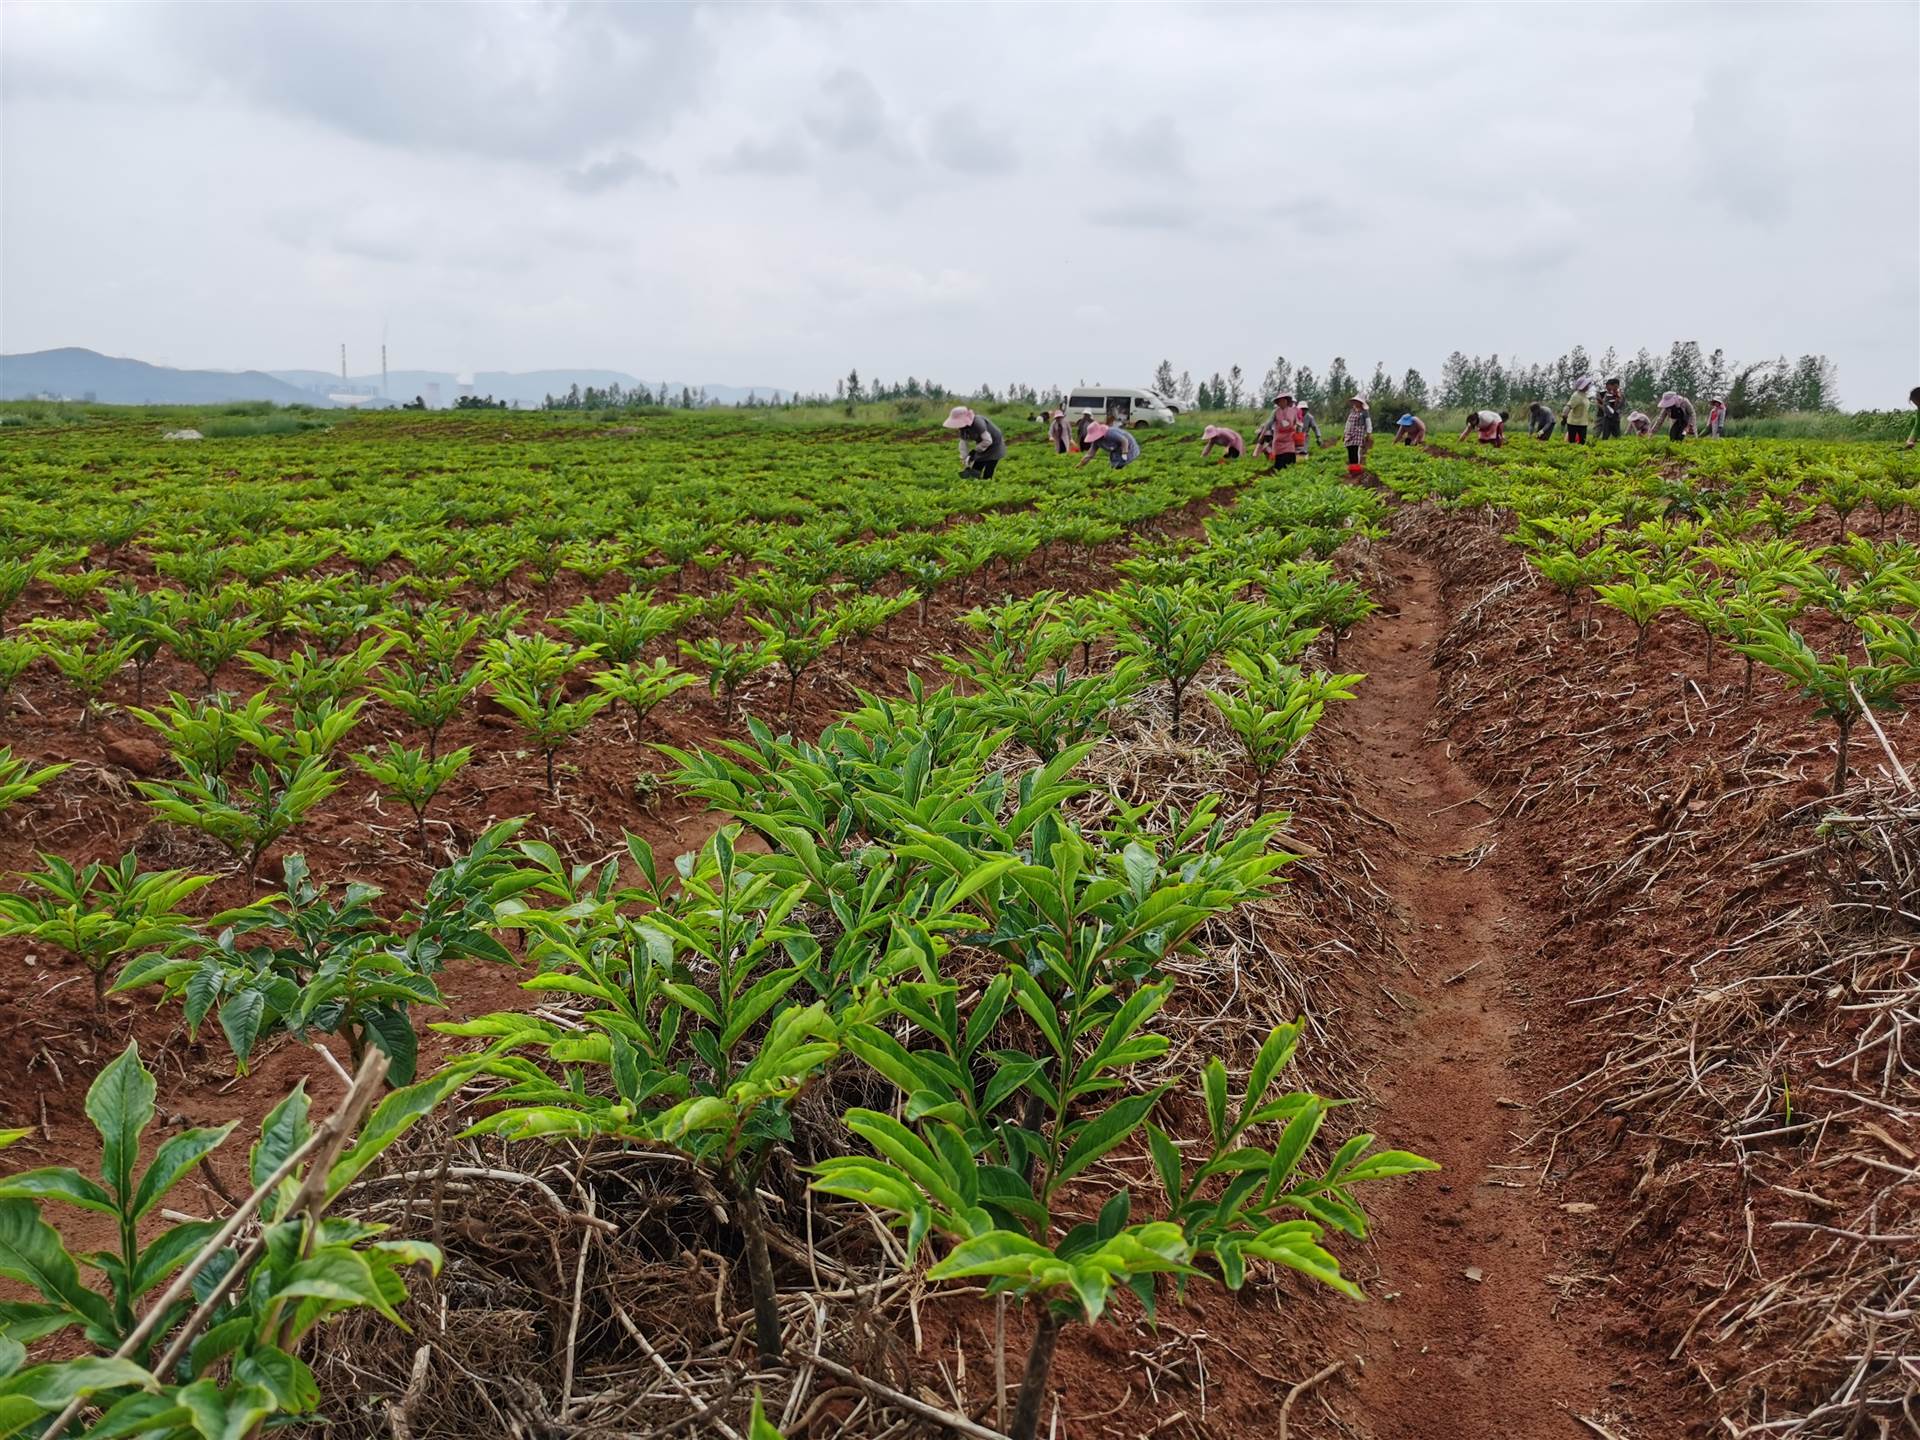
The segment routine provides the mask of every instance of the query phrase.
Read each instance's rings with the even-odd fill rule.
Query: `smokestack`
[[[341,379],[344,388],[348,378],[347,369],[346,347],[343,341],[340,348],[341,356]]]
[[[387,348],[384,340],[381,347],[381,394],[383,399],[388,397],[388,377]]]

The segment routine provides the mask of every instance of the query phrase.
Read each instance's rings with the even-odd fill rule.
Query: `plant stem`
[[[734,1178],[740,1225],[745,1239],[755,1321],[755,1338],[762,1368],[773,1368],[783,1356],[782,1324],[767,1242],[765,1217],[752,1178],[737,1173]]]
[[[1013,1420],[1008,1433],[1011,1440],[1035,1440],[1037,1429],[1061,1322],[1050,1306],[1043,1303],[1024,1371]]]

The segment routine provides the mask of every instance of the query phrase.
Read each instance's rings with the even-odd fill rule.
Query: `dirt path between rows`
[[[1549,1440],[1597,1433],[1575,1416],[1607,1424],[1607,1390],[1632,1364],[1607,1342],[1605,1318],[1590,1303],[1561,1300],[1555,1200],[1539,1190],[1540,1161],[1520,1151],[1532,1099],[1515,1068],[1526,1041],[1525,966],[1544,916],[1527,906],[1479,788],[1428,730],[1438,690],[1432,659],[1446,625],[1438,579],[1428,564],[1392,547],[1381,556],[1394,580],[1381,613],[1355,633],[1340,665],[1368,675],[1343,725],[1362,752],[1353,766],[1379,815],[1397,827],[1401,842],[1376,855],[1380,882],[1402,907],[1402,943],[1411,969],[1392,984],[1402,1007],[1375,1074],[1382,1101],[1375,1122],[1386,1141],[1436,1158],[1444,1171],[1379,1195],[1372,1302],[1361,1314],[1363,1371],[1356,1383],[1361,1409],[1376,1440]]]

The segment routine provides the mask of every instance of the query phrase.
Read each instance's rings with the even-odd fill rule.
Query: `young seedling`
[[[0,722],[11,713],[11,691],[18,680],[42,654],[42,647],[35,641],[4,636],[0,641]]]
[[[1249,632],[1272,622],[1274,612],[1269,607],[1243,602],[1236,596],[1237,586],[1211,588],[1191,579],[1177,586],[1132,584],[1110,596],[1115,616],[1123,627],[1115,642],[1123,652],[1141,657],[1151,673],[1168,685],[1171,697],[1171,734],[1176,741],[1181,735],[1184,692],[1203,667]]]
[[[262,1039],[283,1032],[311,1045],[319,1035],[336,1034],[344,1038],[356,1068],[371,1049],[387,1055],[393,1081],[405,1084],[415,1072],[418,1046],[412,1007],[443,1004],[436,977],[453,959],[474,958],[511,966],[515,959],[494,934],[499,911],[538,877],[518,878],[507,844],[522,823],[516,820],[496,825],[478,840],[470,853],[435,873],[417,910],[390,922],[373,911],[378,888],[353,882],[331,892],[314,879],[303,855],[289,854],[283,863],[283,892],[223,917],[208,939],[170,955],[143,956],[127,966],[114,989],[126,992],[154,984],[182,1002],[189,1033],[194,1036],[210,1014],[215,1016],[243,1074]]]
[[[574,700],[567,699],[566,679],[576,668],[597,658],[596,646],[573,648],[539,634],[515,635],[488,642],[484,651],[487,677],[497,703],[517,720],[542,752],[549,797],[558,798],[554,759],[556,752],[589,725],[595,716],[613,700],[603,691]]]
[[[80,731],[87,732],[99,709],[107,686],[134,658],[140,642],[134,638],[97,644],[82,642],[44,647],[45,655],[76,692],[81,701]]]
[[[421,1262],[438,1271],[439,1251],[424,1242],[376,1238],[381,1227],[324,1218],[353,1179],[450,1091],[458,1076],[402,1092],[371,1111],[384,1067],[361,1072],[338,1111],[317,1128],[310,1124],[307,1097],[299,1086],[267,1114],[245,1170],[251,1193],[231,1223],[176,1218],[163,1207],[171,1191],[225,1142],[236,1125],[178,1130],[149,1144],[158,1086],[131,1044],[102,1070],[86,1093],[85,1114],[100,1136],[98,1176],[59,1166],[0,1176],[0,1270],[35,1298],[9,1303],[0,1330],[0,1413],[9,1434],[66,1435],[85,1406],[102,1412],[84,1426],[87,1435],[176,1440],[213,1435],[241,1437],[280,1427],[319,1408],[319,1386],[299,1353],[314,1328],[339,1314],[365,1307],[399,1325],[395,1307],[407,1299],[404,1271]],[[88,1239],[97,1244],[101,1216],[116,1241],[106,1250],[84,1250],[78,1227],[65,1233],[48,1217],[58,1204],[93,1212]],[[56,1351],[61,1358],[28,1363],[22,1342],[76,1330]],[[234,1235],[248,1218],[258,1222],[258,1239],[238,1240]],[[0,1133],[0,1149],[21,1137]],[[99,1289],[82,1280],[97,1272]]]
[[[35,769],[25,758],[16,759],[9,747],[0,746],[0,813],[18,801],[30,798],[47,783],[70,767],[70,763],[60,763]]]
[[[43,555],[21,557],[0,554],[0,636],[5,633],[5,618],[8,611],[43,572],[46,563]]]
[[[384,682],[370,687],[373,694],[396,710],[427,736],[427,755],[430,760],[436,757],[438,740],[443,729],[460,711],[482,680],[481,668],[475,664],[456,676],[429,662],[418,667],[407,665],[391,667],[384,673]]]
[[[699,683],[696,677],[676,669],[663,658],[649,663],[635,659],[592,675],[590,681],[617,702],[626,705],[631,712],[630,737],[643,727],[647,718],[658,705],[681,690]]]
[[[1647,636],[1651,626],[1661,613],[1678,605],[1679,597],[1673,584],[1654,580],[1643,572],[1633,571],[1621,582],[1595,584],[1594,591],[1599,602],[1626,615],[1636,625],[1636,639],[1633,655],[1637,659],[1643,655]]]
[[[435,758],[418,748],[406,748],[390,741],[384,756],[373,753],[351,755],[352,762],[379,786],[385,799],[406,805],[416,818],[416,834],[424,847],[426,841],[424,814],[432,800],[471,757],[471,747],[462,747],[443,757]]]
[[[1920,677],[1913,665],[1895,654],[1885,659],[1875,657],[1862,664],[1844,653],[1825,657],[1813,649],[1801,633],[1775,614],[1759,616],[1747,633],[1751,637],[1735,645],[1741,652],[1777,671],[1813,704],[1815,717],[1831,720],[1836,730],[1836,764],[1830,792],[1837,795],[1845,789],[1849,775],[1849,742],[1853,726],[1866,708],[1897,709],[1899,689]]]
[[[211,876],[195,876],[176,870],[141,874],[134,852],[111,864],[96,862],[79,869],[60,857],[42,853],[43,871],[19,875],[24,887],[18,894],[0,894],[0,934],[22,936],[58,948],[79,959],[92,975],[96,1012],[104,1011],[108,981],[121,963],[137,952],[155,950],[169,954],[193,937],[192,918],[179,910],[180,903],[212,881]]]
[[[680,651],[707,671],[710,694],[722,700],[722,725],[730,725],[734,714],[734,696],[740,684],[773,663],[764,645],[747,642],[728,642],[713,637],[693,642],[680,641]]]
[[[667,1148],[686,1157],[732,1198],[747,1252],[757,1346],[763,1366],[777,1363],[785,1348],[759,1187],[769,1153],[787,1133],[790,1103],[839,1052],[838,1027],[825,1001],[802,1004],[787,1000],[806,972],[788,954],[808,933],[789,919],[805,887],[778,882],[735,849],[737,825],[721,829],[672,890],[662,884],[650,848],[629,836],[629,851],[646,884],[639,891],[615,892],[612,866],[595,882],[589,871],[570,871],[547,846],[524,845],[522,851],[546,869],[551,908],[525,908],[507,922],[528,930],[540,972],[527,989],[581,995],[592,1001],[585,1034],[516,1010],[434,1028],[494,1041],[485,1069],[516,1082],[494,1095],[504,1106],[466,1132],[515,1138],[568,1135]],[[644,920],[622,912],[644,905]]]
[[[1315,727],[1329,702],[1353,699],[1362,675],[1308,672],[1265,655],[1241,653],[1230,654],[1225,662],[1244,683],[1239,691],[1212,690],[1206,693],[1242,746],[1256,779],[1253,811],[1260,813],[1271,777]]]
[[[163,598],[169,592],[142,592],[131,588],[109,591],[99,618],[102,630],[111,640],[132,642],[136,682],[135,705],[145,705],[144,692],[147,672],[166,641],[159,628],[173,613],[173,606]]]
[[[788,723],[792,722],[800,676],[827,652],[836,638],[835,628],[827,616],[819,614],[786,617],[780,626],[754,615],[747,615],[748,623],[762,635],[762,652],[782,666],[787,680],[785,711]]]

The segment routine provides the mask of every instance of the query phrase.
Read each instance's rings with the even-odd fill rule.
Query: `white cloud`
[[[477,369],[583,365],[818,388],[844,372],[1054,381],[1148,373],[1162,355],[1197,374],[1265,368],[1276,351],[1323,371],[1333,354],[1433,373],[1451,348],[1531,357],[1696,338],[1737,358],[1821,350],[1835,358],[1848,401],[1899,403],[1920,364],[1920,180],[1910,162],[1920,105],[1920,12],[1910,6],[1617,8],[1602,25],[1577,7],[1127,7],[1119,24],[1056,8],[510,5],[11,5],[0,55],[0,344],[10,351],[75,343],[187,365],[329,365],[339,340],[375,345],[384,320],[407,363]]]

